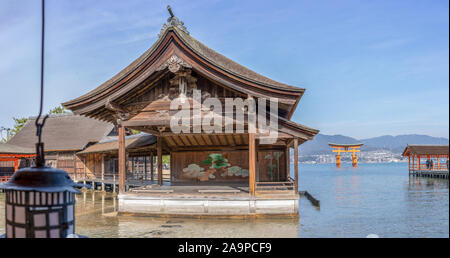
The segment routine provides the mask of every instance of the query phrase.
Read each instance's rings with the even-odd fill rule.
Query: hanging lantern
[[[36,155],[35,166],[25,168],[18,170],[6,184],[0,185],[0,189],[4,189],[6,193],[5,205],[6,209],[6,234],[0,237],[13,238],[55,238],[78,237],[75,233],[74,223],[75,211],[75,194],[80,193],[75,187],[81,187],[84,185],[74,183],[65,171],[45,166],[45,159],[44,144],[42,141],[42,130],[48,115],[44,116],[41,122],[40,118],[42,114],[43,104],[44,80],[44,47],[45,1],[42,0],[42,26],[41,65],[40,110],[35,122],[37,130],[38,142],[36,145]]]
[[[80,192],[74,188],[83,186],[73,182],[65,171],[48,167],[31,167],[18,170],[6,184],[0,186],[0,189],[4,189],[6,193],[6,214],[5,218],[6,222],[6,238],[64,238],[75,233],[74,226],[75,194]]]

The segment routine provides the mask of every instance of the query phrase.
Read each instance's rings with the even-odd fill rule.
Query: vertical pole
[[[157,150],[158,164],[157,162],[158,168],[158,184],[161,185],[163,184],[162,171],[162,137],[158,136],[157,141]]]
[[[18,160],[16,157],[14,160],[14,171],[15,173],[18,169]]]
[[[151,180],[153,183],[154,179],[154,157],[153,150],[150,154],[150,166]]]
[[[144,157],[144,179],[146,182],[147,178],[147,158],[149,157],[145,156]]]
[[[408,158],[408,164],[409,174],[411,174],[411,157],[412,156],[408,155],[409,160]]]
[[[420,155],[418,155],[417,158],[417,167],[419,171],[420,169]]]
[[[74,176],[74,181],[78,180],[77,179],[77,175],[76,174],[77,170],[76,161],[76,155],[77,154],[73,153],[73,160]]]
[[[251,132],[249,132],[249,191],[250,195],[254,196],[255,194],[255,177],[256,163],[255,156],[256,152],[255,147],[255,133]]]
[[[105,186],[104,179],[105,169],[104,158],[104,154],[100,154],[102,155],[101,160],[101,182],[102,180],[101,189],[103,191],[105,191]]]
[[[113,193],[117,192],[116,191],[116,176],[117,175],[113,174]]]
[[[118,154],[119,178],[119,193],[124,193],[125,191],[125,172],[126,174],[125,168],[126,170],[125,161],[125,133],[125,129],[123,125],[119,125],[119,140],[118,138],[119,146]]]
[[[131,178],[136,178],[136,157],[132,157],[131,160]]]
[[[83,177],[84,177],[83,183],[85,186],[86,182],[86,163],[87,159],[85,155],[83,158],[83,173],[84,173]]]
[[[286,157],[286,180],[287,182],[290,176],[290,147],[288,146],[286,146],[285,159]]]
[[[437,168],[439,171],[440,167],[440,158],[438,154],[437,156]]]
[[[296,194],[298,191],[298,172],[299,168],[298,159],[298,138],[294,138],[294,162],[295,180],[295,185],[294,183],[295,189]]]
[[[340,168],[341,166],[341,160],[340,151],[340,147],[337,147],[336,163],[336,167]]]

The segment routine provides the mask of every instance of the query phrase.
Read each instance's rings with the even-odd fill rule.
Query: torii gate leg
[[[341,167],[341,159],[340,152],[340,148],[338,148],[338,151],[336,157],[336,167],[339,168]]]
[[[357,155],[356,157],[355,153],[353,153],[352,158],[352,165],[353,167],[357,167],[358,166],[357,163]]]

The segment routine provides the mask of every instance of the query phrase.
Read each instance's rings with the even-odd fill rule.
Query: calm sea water
[[[337,169],[332,165],[300,165],[299,190],[306,190],[322,203],[320,208],[315,207],[305,198],[300,198],[300,219],[215,220],[152,218],[144,217],[110,216],[117,208],[117,202],[111,194],[94,193],[88,192],[77,197],[76,218],[76,233],[91,237],[365,237],[370,234],[376,234],[382,237],[449,237],[449,181],[443,179],[409,178],[406,163],[390,164],[361,164],[356,170],[345,163],[341,169]],[[0,234],[4,233],[4,195],[0,193]]]

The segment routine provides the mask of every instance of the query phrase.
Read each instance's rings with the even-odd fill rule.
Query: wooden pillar
[[[157,162],[158,168],[158,184],[161,185],[163,184],[162,171],[163,168],[162,163],[162,137],[158,136],[157,141],[157,152],[158,164]]]
[[[408,164],[409,174],[411,174],[411,157],[412,156],[408,155]]]
[[[440,167],[440,163],[439,165],[440,161],[440,158],[438,154],[437,157],[437,168],[439,171]]]
[[[126,168],[125,161],[126,163],[125,157],[126,159],[125,148],[125,129],[123,125],[119,125],[119,137],[118,141],[119,145],[118,156],[119,176],[119,193],[124,193],[125,191],[125,180]]]
[[[129,153],[125,152],[125,182],[127,182],[130,172],[130,169],[131,165],[130,167]]]
[[[105,191],[105,186],[104,179],[105,169],[104,158],[104,154],[100,154],[102,155],[101,160],[101,182],[102,180],[101,186],[101,190],[104,191]]]
[[[295,177],[295,181],[294,185],[296,193],[298,192],[298,172],[299,168],[298,159],[298,138],[294,138],[294,165]]]
[[[145,156],[144,157],[144,180],[147,180],[147,158],[149,157]]]
[[[341,166],[341,160],[340,151],[340,147],[337,148],[336,163],[336,167],[340,168]]]
[[[86,157],[88,156],[84,156],[83,159],[83,174],[84,172],[83,178],[84,176],[83,183],[85,186],[86,182],[86,163],[87,159]]]
[[[15,158],[14,161],[14,171],[15,173],[18,169],[18,158]]]
[[[419,171],[420,169],[420,155],[418,155],[417,158],[417,167]]]
[[[78,180],[77,179],[77,175],[76,174],[77,170],[76,161],[76,155],[77,154],[73,153],[73,161],[74,177],[74,181]]]
[[[249,191],[250,195],[254,196],[255,194],[255,176],[256,166],[256,162],[255,133],[249,133]]]
[[[153,150],[150,154],[150,166],[151,180],[153,183],[154,179],[154,157]]]
[[[286,164],[286,181],[288,181],[290,176],[290,147],[288,146],[287,145],[285,154]]]

